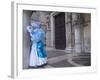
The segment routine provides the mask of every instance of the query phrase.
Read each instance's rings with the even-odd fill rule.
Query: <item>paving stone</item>
[[[90,66],[91,64],[91,59],[89,58],[77,58],[73,59],[73,62],[86,66]]]
[[[59,56],[67,54],[68,53],[66,53],[63,51],[47,51],[47,57],[50,58]]]
[[[75,66],[71,64],[66,60],[61,61],[56,63],[50,64],[51,66],[56,67],[73,67]]]

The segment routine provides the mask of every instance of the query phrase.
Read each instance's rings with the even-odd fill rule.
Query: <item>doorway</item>
[[[55,25],[54,29],[55,27],[55,48],[57,49],[64,50],[66,47],[66,33],[65,29],[66,31],[65,26],[65,13],[63,12],[60,13],[54,16],[54,22],[55,20],[54,24],[55,23],[54,27]]]

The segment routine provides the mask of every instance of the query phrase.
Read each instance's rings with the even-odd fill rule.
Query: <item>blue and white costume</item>
[[[46,64],[47,62],[47,56],[45,51],[44,46],[43,40],[45,39],[45,33],[41,28],[40,23],[36,21],[35,21],[30,25],[32,26],[29,26],[28,25],[27,30],[30,34],[32,44],[31,49],[29,61],[29,66],[34,67],[40,66]]]

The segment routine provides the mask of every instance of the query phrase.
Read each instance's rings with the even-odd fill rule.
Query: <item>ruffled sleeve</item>
[[[27,31],[29,32],[30,36],[32,36],[33,30],[31,26],[27,26]]]

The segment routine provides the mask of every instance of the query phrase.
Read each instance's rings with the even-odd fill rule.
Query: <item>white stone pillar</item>
[[[53,13],[51,13],[50,16],[50,21],[51,33],[51,49],[54,49],[54,20]]]
[[[80,18],[80,14],[76,13],[72,13],[72,25],[74,26],[75,30],[75,51],[76,53],[80,53],[81,51],[81,31]]]
[[[72,48],[71,45],[71,13],[65,13],[65,21],[66,33],[66,47],[65,52],[67,53],[71,53]]]

